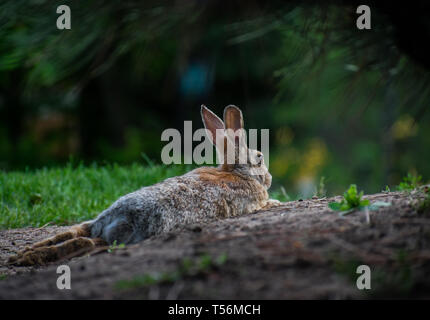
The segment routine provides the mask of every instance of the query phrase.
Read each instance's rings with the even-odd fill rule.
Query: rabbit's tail
[[[22,266],[41,265],[60,260],[69,259],[73,257],[82,255],[91,251],[97,247],[106,245],[105,241],[99,238],[90,238],[91,234],[91,222],[81,224],[72,227],[67,231],[59,234],[36,243],[32,246],[28,247],[21,251],[15,256],[12,256],[9,260],[9,264],[22,265]]]

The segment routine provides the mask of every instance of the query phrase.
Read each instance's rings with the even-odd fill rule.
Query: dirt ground
[[[391,206],[370,212],[370,224],[366,220],[364,210],[343,217],[327,208],[327,203],[341,198],[303,200],[285,203],[281,206],[242,217],[189,226],[167,234],[148,239],[139,244],[96,253],[43,267],[35,268],[7,266],[6,262],[8,257],[25,246],[66,229],[62,227],[29,228],[0,231],[0,299],[356,299],[379,298],[430,298],[430,213],[417,213],[416,206],[424,194],[418,192],[393,192],[366,196],[373,202],[377,200],[392,202]],[[371,290],[358,290],[356,284],[357,275],[356,270],[360,264],[367,264],[371,270]],[[58,276],[56,267],[61,264],[68,264],[71,269],[71,290],[59,290],[56,285]]]

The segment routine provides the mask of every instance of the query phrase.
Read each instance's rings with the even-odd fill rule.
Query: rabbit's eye
[[[259,166],[262,164],[263,160],[263,154],[260,152],[258,152],[257,155],[257,161],[256,161]]]

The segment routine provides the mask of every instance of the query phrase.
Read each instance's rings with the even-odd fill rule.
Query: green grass
[[[282,185],[280,188],[276,189],[272,188],[270,191],[270,198],[278,200],[282,202],[286,202],[291,201],[291,199],[290,195],[287,194],[285,189]]]
[[[113,244],[109,246],[108,251],[110,253],[115,251],[116,250],[125,248],[125,244],[124,243],[118,244],[117,245],[117,240],[114,240]]]
[[[49,223],[57,225],[67,225],[93,218],[99,213],[110,205],[121,196],[145,186],[154,184],[169,177],[182,174],[192,168],[183,166],[164,166],[135,164],[127,166],[112,165],[100,166],[95,165],[89,166],[80,165],[76,166],[70,164],[61,168],[40,169],[35,171],[7,172],[0,171],[0,229],[30,226],[39,227]]]
[[[408,173],[407,176],[404,177],[402,182],[396,187],[397,191],[411,191],[415,189],[421,185],[422,183],[422,176],[420,175],[414,175],[410,173]]]

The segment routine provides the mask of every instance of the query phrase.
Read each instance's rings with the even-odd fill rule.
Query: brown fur
[[[19,252],[16,256],[9,258],[9,263],[25,266],[36,265],[42,265],[48,263],[71,258],[91,251],[97,247],[97,246],[106,245],[105,241],[98,238],[94,239],[86,237],[76,237],[54,245],[46,245],[46,240],[35,244],[34,246],[29,249]],[[56,240],[59,240],[63,234],[70,235],[69,231],[64,233],[56,236]]]
[[[199,176],[199,178],[203,181],[209,182],[217,184],[234,183],[241,183],[243,179],[237,175],[231,172],[227,172],[219,169],[218,168],[208,167],[203,167],[195,170],[195,171]]]
[[[21,251],[16,256],[9,258],[9,263],[26,266],[31,265],[40,265],[51,262],[57,261],[66,257],[72,258],[71,257],[91,251],[97,246],[106,245],[106,242],[101,239],[90,239],[91,233],[88,224],[84,223],[79,225],[73,226],[67,231],[41,241],[36,243],[30,247],[28,247]]]
[[[82,224],[74,226],[73,226],[67,231],[46,239],[39,242],[35,244],[29,248],[25,249],[26,251],[41,247],[47,246],[51,246],[74,238],[81,237],[88,237],[92,234],[91,233],[89,226],[86,224]]]

